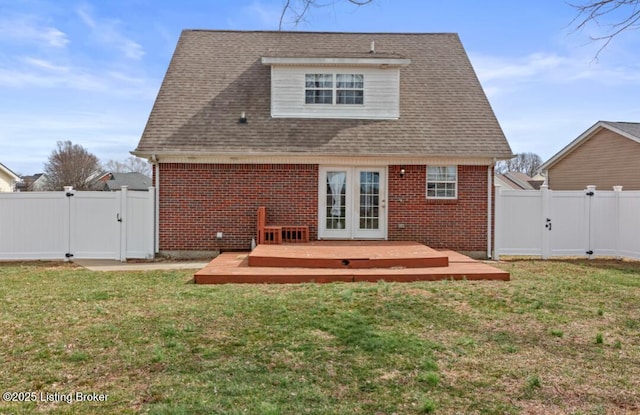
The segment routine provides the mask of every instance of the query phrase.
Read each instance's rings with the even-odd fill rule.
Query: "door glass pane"
[[[368,172],[362,171],[360,174],[360,208],[359,229],[379,229],[379,202],[380,172]]]
[[[346,190],[347,186],[346,179],[347,175],[345,171],[339,171],[335,172],[327,172],[326,181],[326,201],[325,205],[326,213],[326,229],[345,229],[346,225]]]

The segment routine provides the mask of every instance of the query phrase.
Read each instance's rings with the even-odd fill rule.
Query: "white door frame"
[[[387,231],[388,216],[387,205],[388,183],[387,185],[388,166],[320,166],[318,178],[318,239],[381,239],[386,240],[388,236]],[[379,228],[375,230],[365,230],[359,229],[360,209],[360,175],[362,171],[380,172],[379,201]],[[345,209],[345,223],[343,229],[326,229],[327,214],[326,209],[327,191],[326,176],[328,172],[346,172]]]

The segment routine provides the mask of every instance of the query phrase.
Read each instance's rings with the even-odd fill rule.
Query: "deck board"
[[[238,252],[223,253],[194,275],[195,282],[199,284],[252,283],[294,283],[365,282],[376,282],[382,280],[392,282],[433,281],[446,279],[463,280],[498,280],[507,281],[511,278],[507,272],[453,251],[433,251],[448,258],[448,266],[416,267],[407,267],[403,266],[364,268],[342,266],[334,268],[318,267],[314,268],[308,267],[250,266],[250,254]],[[354,244],[367,252],[360,257],[375,257],[379,260],[389,259],[382,253],[386,248],[383,242],[375,249],[366,244]],[[286,245],[263,245],[270,247],[268,251],[273,252],[276,258],[282,257],[284,252],[290,251]],[[317,250],[321,245],[308,244],[308,257],[323,258],[322,250]],[[390,248],[385,252],[390,252],[401,245],[386,242]],[[271,247],[281,247],[280,251]],[[260,255],[267,253],[264,249]],[[378,254],[373,253],[377,248]]]
[[[442,267],[448,266],[448,256],[438,251],[416,242],[366,241],[322,241],[308,243],[273,245],[259,245],[249,254],[248,263],[250,267],[286,267],[309,268],[389,268],[394,267],[417,268]]]

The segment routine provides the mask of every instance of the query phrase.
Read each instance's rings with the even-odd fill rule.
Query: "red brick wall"
[[[261,164],[251,165],[160,163],[160,251],[230,250],[249,249],[251,239],[255,237],[258,206],[267,207],[267,223],[277,225],[309,225],[310,238],[317,239],[318,165],[269,165]],[[216,240],[216,232],[223,232],[223,240]]]
[[[274,225],[309,225],[311,241],[317,239],[318,165],[276,165],[268,164],[246,165],[162,163],[160,169],[160,251],[230,250],[247,249],[255,235],[257,207],[267,207],[267,223]],[[426,200],[426,166],[407,166],[404,178],[399,177],[400,166],[389,166],[388,189],[388,240],[415,240],[435,248],[446,248],[461,251],[487,251],[487,166],[458,166],[458,200]],[[223,240],[216,240],[216,232],[224,232]]]
[[[389,166],[388,191],[388,236],[389,240],[410,240],[420,242],[434,248],[445,248],[461,251],[487,251],[487,166],[458,166],[458,198],[454,200],[438,200],[426,199],[426,165],[404,166],[406,172],[402,179],[399,174],[401,166]],[[405,228],[399,228],[402,223]]]

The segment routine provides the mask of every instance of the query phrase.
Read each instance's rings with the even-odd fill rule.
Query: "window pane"
[[[305,86],[308,88],[333,88],[333,75],[329,74],[306,74],[305,77]]]
[[[337,88],[356,89],[362,89],[364,86],[364,76],[361,74],[336,74],[336,84]]]
[[[332,104],[333,100],[332,90],[317,90],[305,90],[305,103],[310,104]]]
[[[337,90],[337,104],[363,104],[363,91],[359,90]]]

